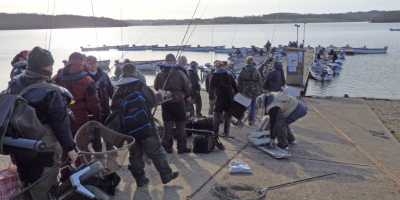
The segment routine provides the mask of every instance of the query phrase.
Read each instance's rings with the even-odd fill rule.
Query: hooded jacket
[[[105,121],[105,119],[109,116],[110,112],[110,100],[112,97],[114,93],[114,87],[107,73],[102,70],[102,69],[98,67],[97,72],[94,76],[90,73],[87,74],[91,77],[98,87],[99,95],[99,99],[101,100],[101,104],[103,113],[103,117],[102,120]]]
[[[186,75],[182,70],[178,69],[177,68],[175,64],[165,63],[167,64],[160,65],[161,71],[157,74],[155,79],[154,82],[154,87],[156,91],[157,91],[163,88],[164,84],[167,80],[168,74],[169,76],[168,81],[165,85],[164,91],[170,91],[172,94],[170,102],[180,102],[186,97],[190,96],[191,85]]]
[[[217,69],[213,74],[210,81],[210,87],[209,100],[215,100],[215,112],[218,112],[229,111],[232,99],[234,98],[233,89],[235,93],[238,93],[238,91],[236,83],[231,74],[227,70],[223,69]]]
[[[77,61],[73,60],[68,62],[64,68],[60,69],[56,75],[51,79],[59,85],[69,90],[73,96],[75,100],[74,104],[70,105],[70,110],[74,113],[75,121],[75,125],[82,125],[88,121],[89,110],[93,115],[94,120],[102,123],[102,116],[101,111],[100,100],[98,96],[97,91],[96,85],[92,78],[90,78],[84,70],[84,66]]]
[[[245,91],[245,90],[250,84],[255,82],[261,89],[262,87],[262,78],[260,74],[252,64],[247,64],[241,70],[237,79],[237,85],[239,92],[244,93],[242,94],[249,95],[243,92]]]
[[[273,68],[271,68],[266,77],[263,87],[264,90],[268,90],[270,92],[277,92],[283,90],[280,88],[286,84],[286,80],[285,78],[282,64],[278,63],[276,64],[275,64]]]
[[[211,76],[212,78],[214,71],[215,73],[215,68],[214,66],[208,70],[205,82],[206,90],[208,94],[210,91],[210,86]]]
[[[200,80],[199,76],[197,72],[197,70],[191,68],[187,70],[188,74],[189,80],[191,83],[194,89],[194,90],[199,91],[201,90]]]

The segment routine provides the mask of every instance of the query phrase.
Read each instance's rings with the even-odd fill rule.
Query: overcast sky
[[[94,11],[95,17],[108,17],[116,19],[120,19],[121,9],[122,9],[122,19],[187,19],[191,17],[199,0],[93,0]],[[376,10],[400,10],[400,0],[333,0],[329,1],[321,0],[281,0],[280,12],[307,13],[335,13],[365,11]],[[223,16],[235,16],[258,15],[273,13],[278,12],[280,0],[201,0],[196,16],[199,17],[209,3],[208,9],[206,9],[202,18],[209,18]],[[92,15],[91,5],[90,0],[21,0],[16,1],[8,0],[0,0],[0,12],[7,13],[35,13],[46,14],[50,3],[49,15],[53,13],[54,1],[56,1],[55,10],[55,15],[68,14],[88,16]]]

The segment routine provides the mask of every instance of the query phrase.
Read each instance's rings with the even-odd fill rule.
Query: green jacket
[[[254,99],[257,97],[251,97],[252,96],[252,95],[247,94],[246,89],[250,84],[255,83],[256,83],[257,87],[259,87],[262,92],[262,87],[263,83],[261,75],[257,69],[251,64],[247,64],[241,70],[237,79],[237,85],[239,92],[240,92],[248,96],[250,96],[253,100]]]

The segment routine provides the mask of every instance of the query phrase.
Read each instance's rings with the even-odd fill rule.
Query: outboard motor
[[[322,69],[320,75],[322,78],[326,77],[328,73],[329,72],[325,69]]]

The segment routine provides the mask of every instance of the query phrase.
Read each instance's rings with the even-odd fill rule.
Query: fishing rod
[[[50,33],[49,43],[49,47],[48,50],[50,50],[51,40],[52,36],[52,32],[54,25],[55,15],[54,17],[55,11],[56,0],[54,0],[53,12],[53,16],[52,27]]]
[[[212,31],[212,37],[211,46],[213,46],[213,30],[215,17],[213,13],[213,18]],[[212,53],[209,55],[211,56],[210,61],[210,65],[211,67],[212,59]]]
[[[199,24],[204,13],[208,7],[212,0],[210,0],[208,4],[206,6],[202,13],[197,21],[197,23],[193,29],[186,42],[184,46],[186,46],[190,39],[192,35],[198,24]],[[181,55],[183,51],[182,50],[179,56],[181,56]]]
[[[280,0],[280,3],[278,9],[277,18],[275,24],[273,35],[271,42],[272,45],[274,38],[274,36],[275,32],[277,23],[278,21],[280,10],[282,0]]]
[[[235,36],[236,30],[238,23],[239,20],[237,20],[237,24],[236,24],[233,36],[231,44],[232,47],[233,45],[234,38]]]
[[[98,39],[97,30],[95,20],[96,22],[95,17],[93,3],[93,1],[91,0],[91,3],[92,13],[94,26],[96,38],[97,48],[97,50],[99,54],[99,60],[101,61],[99,46]]]
[[[183,48],[182,45],[185,39],[187,34],[192,22],[195,15],[197,11],[199,5],[201,1],[202,0],[199,0],[194,12],[188,26],[184,36],[183,38],[180,46],[182,47],[183,50]],[[176,58],[179,54],[180,50],[182,49],[180,48],[178,48],[178,53],[177,51]]]
[[[49,15],[48,14],[49,14],[50,0],[48,0],[48,4],[47,13],[47,22],[48,24]],[[48,28],[46,29],[45,42],[45,49],[47,49],[47,38]]]
[[[121,28],[121,46],[123,49],[123,39],[122,24],[122,6],[120,9],[120,14]],[[121,52],[122,56],[122,60],[124,56],[123,51],[121,51]]]

